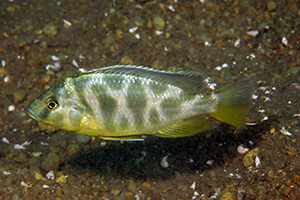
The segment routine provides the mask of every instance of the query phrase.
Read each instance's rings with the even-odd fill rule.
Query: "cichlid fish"
[[[199,94],[200,89],[205,86],[204,78],[199,74],[194,72],[177,72],[161,71],[139,66],[117,65],[84,72],[78,76],[64,79],[55,84],[30,103],[27,109],[30,116],[36,120],[52,126],[79,134],[98,137],[113,140],[143,140],[141,136],[145,133],[161,137],[183,137],[193,135],[211,128],[211,122],[206,119],[200,119],[196,116],[207,114],[220,121],[225,122],[236,127],[242,127],[245,122],[254,89],[254,83],[252,78],[247,78],[210,93]]]

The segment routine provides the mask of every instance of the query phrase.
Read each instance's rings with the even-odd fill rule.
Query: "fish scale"
[[[121,132],[125,135],[129,133],[141,134],[146,132],[150,132],[161,127],[157,126],[160,124],[167,125],[174,121],[174,116],[170,121],[170,115],[178,115],[181,114],[180,106],[176,107],[171,107],[171,109],[175,109],[177,113],[172,112],[172,110],[165,108],[168,111],[163,112],[161,106],[161,101],[171,101],[167,98],[176,98],[177,102],[181,101],[179,95],[182,92],[180,88],[166,87],[166,92],[160,92],[157,94],[150,88],[150,84],[156,81],[144,78],[138,78],[127,75],[122,82],[118,82],[108,81],[107,77],[103,81],[103,75],[93,75],[93,81],[87,80],[86,86],[84,92],[80,92],[85,100],[96,112],[90,113],[90,116],[94,118],[95,121],[105,121],[104,118],[109,118],[112,123],[115,127],[116,131],[115,133]],[[95,85],[99,87],[97,83],[101,83],[104,89],[109,95],[109,97],[116,100],[117,104],[115,113],[117,113],[114,117],[105,115],[103,108],[99,107],[98,110],[95,104],[98,106],[102,104],[96,96],[97,93],[101,96],[101,92],[90,92],[90,88]],[[143,101],[145,105],[144,110],[137,110],[138,106],[134,105],[140,101],[142,93],[145,93],[145,98],[148,101]],[[135,90],[129,91],[129,87],[135,82],[133,81],[140,82],[139,91]],[[122,128],[122,120],[125,115],[128,120],[128,130]],[[158,113],[159,120],[150,119],[151,110]],[[130,109],[128,103],[129,101],[133,103],[133,109]],[[99,123],[95,129],[99,129],[104,125]],[[105,106],[106,111],[115,106]],[[111,125],[108,124],[105,125],[109,131]],[[120,90],[111,89],[114,87],[121,88]],[[135,99],[129,100],[128,96],[136,98]],[[159,88],[163,84],[156,83]],[[158,123],[151,123],[151,121],[158,121]],[[139,119],[135,119],[134,115],[139,117]],[[143,124],[142,125],[138,123],[140,120]],[[110,77],[113,79],[118,75]],[[82,80],[78,79],[77,81],[85,82]],[[81,78],[85,80],[85,77]],[[156,124],[156,127],[152,126]],[[116,86],[118,85],[123,87]]]
[[[205,114],[237,127],[243,127],[254,89],[253,78],[247,78],[208,94],[202,94],[199,90],[206,85],[203,78],[199,73],[187,72],[172,72],[156,70],[139,66],[117,65],[93,70],[78,76],[64,79],[55,84],[30,103],[27,109],[30,116],[37,120],[53,126],[79,134],[101,137],[105,139],[120,140],[142,140],[141,134],[149,134],[162,137],[181,137],[193,135],[211,128],[211,122],[207,119],[196,118]]]

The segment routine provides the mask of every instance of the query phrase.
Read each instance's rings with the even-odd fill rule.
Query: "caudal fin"
[[[216,119],[224,122],[239,128],[244,126],[246,117],[250,107],[250,103],[252,98],[253,93],[255,89],[255,84],[253,78],[249,77],[249,78],[244,79],[225,87],[218,90],[214,92],[218,99],[216,112],[210,113],[210,116],[216,118]]]

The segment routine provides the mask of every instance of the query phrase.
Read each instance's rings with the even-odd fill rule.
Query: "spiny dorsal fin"
[[[163,70],[158,70],[151,68],[141,66],[129,65],[115,65],[113,66],[90,70],[90,71],[82,73],[82,75],[95,74],[95,73],[112,74],[122,74],[133,75],[150,78],[159,81],[165,82],[170,84],[181,88],[189,93],[199,93],[205,85],[203,76],[199,73],[195,72],[188,72],[184,71],[174,72]]]

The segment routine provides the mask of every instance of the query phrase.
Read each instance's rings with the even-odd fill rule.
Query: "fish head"
[[[70,86],[66,83],[66,79],[57,83],[47,90],[41,94],[28,105],[27,110],[29,116],[38,121],[55,127],[61,129],[74,132],[78,131],[81,127],[82,122],[84,118],[85,111],[79,102],[75,95],[70,88]]]

